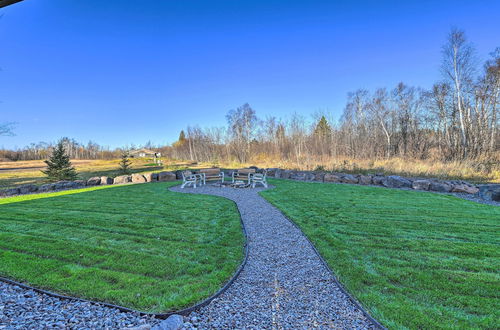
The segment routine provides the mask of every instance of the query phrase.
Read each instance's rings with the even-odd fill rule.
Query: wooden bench
[[[182,176],[183,182],[181,186],[181,188],[183,188],[187,185],[192,185],[195,189],[198,182],[201,185],[203,182],[203,176],[199,175],[200,174],[195,174],[190,171],[186,170],[187,171],[182,171]]]
[[[206,169],[202,169],[198,170],[198,174],[202,176],[203,184],[206,184],[206,181],[219,181],[223,182],[224,180],[224,174],[221,170],[220,168],[210,168]]]
[[[252,175],[256,173],[255,169],[238,169],[232,173],[232,183],[235,183],[235,181],[247,181],[248,184],[250,184]]]

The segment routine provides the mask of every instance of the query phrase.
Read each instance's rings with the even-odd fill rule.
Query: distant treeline
[[[489,159],[497,162],[500,149],[499,115],[500,89],[500,47],[481,65],[477,63],[473,46],[466,40],[464,31],[452,30],[442,50],[442,79],[429,90],[400,83],[392,89],[382,88],[372,91],[360,89],[349,94],[347,103],[340,119],[325,113],[316,113],[311,121],[297,113],[285,120],[270,116],[264,119],[259,118],[248,103],[226,114],[227,126],[214,128],[189,127],[181,132],[178,141],[172,145],[159,147],[146,146],[171,158],[218,163],[231,161],[246,162],[265,160],[279,160],[302,164],[321,163],[333,157],[346,157],[354,159],[375,159],[397,157],[420,159],[461,160]],[[111,151],[93,143],[83,145],[67,138],[66,148],[72,158],[118,158],[122,152],[121,148]],[[53,146],[45,144],[35,144],[18,151],[0,151],[0,158],[17,159],[46,159]]]
[[[182,131],[178,142],[174,144],[170,154],[176,158],[209,161],[234,159],[244,163],[256,157],[270,157],[274,159],[289,160],[297,164],[325,158],[342,156],[357,159],[401,157],[423,159],[460,160],[497,157],[500,146],[499,122],[500,80],[500,47],[495,50],[481,68],[477,65],[473,47],[466,39],[463,31],[452,30],[443,49],[442,75],[443,79],[428,90],[400,83],[392,89],[380,88],[372,92],[362,89],[349,93],[347,104],[340,119],[336,120],[327,114],[317,114],[312,123],[297,114],[285,121],[270,117],[260,121],[253,109],[247,104],[229,112],[227,116],[228,127],[212,128],[187,127],[186,132]]]

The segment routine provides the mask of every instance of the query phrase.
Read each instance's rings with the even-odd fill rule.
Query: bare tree
[[[443,60],[442,69],[445,77],[451,81],[454,88],[455,96],[455,100],[459,118],[459,126],[461,135],[462,153],[463,158],[467,158],[468,146],[468,134],[467,127],[470,122],[470,114],[466,107],[464,98],[470,90],[473,79],[473,75],[475,71],[474,62],[474,47],[467,41],[464,30],[453,29],[448,36],[447,42],[443,48]]]

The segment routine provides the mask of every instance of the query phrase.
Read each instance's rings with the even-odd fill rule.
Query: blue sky
[[[187,125],[224,126],[227,111],[248,101],[261,118],[269,115],[284,118],[295,112],[306,116],[318,111],[328,111],[340,116],[348,92],[360,88],[393,87],[399,81],[428,88],[440,78],[441,47],[452,25],[464,29],[476,48],[479,59],[484,60],[500,43],[500,1],[192,1],[145,0],[141,1],[105,0],[27,0],[0,10],[0,122],[17,122],[16,137],[0,137],[0,147],[22,147],[31,142],[54,141],[65,135],[82,142],[91,140],[111,147],[152,142],[156,144],[172,143]]]

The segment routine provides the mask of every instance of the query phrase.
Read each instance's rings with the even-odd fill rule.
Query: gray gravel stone
[[[115,329],[135,327],[147,324],[152,325],[158,324],[160,320],[131,313],[123,313],[116,309],[103,306],[75,300],[63,300],[6,283],[0,281],[0,329],[37,329],[54,328],[71,329],[75,328],[80,329]]]
[[[190,314],[183,328],[187,329],[230,328],[258,329],[269,328],[313,328],[365,329],[375,327],[356,306],[347,295],[343,293],[329,271],[323,264],[306,238],[282,213],[258,194],[263,188],[250,189],[220,188],[207,185],[202,187],[181,189],[177,186],[170,189],[179,192],[217,195],[235,201],[239,209],[248,234],[249,254],[247,263],[238,277],[226,291],[208,305]]]

